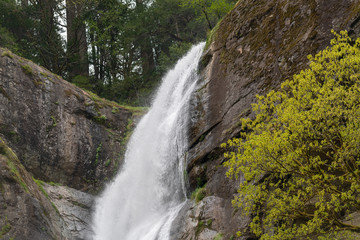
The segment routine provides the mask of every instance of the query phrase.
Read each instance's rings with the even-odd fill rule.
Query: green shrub
[[[191,195],[191,199],[195,200],[197,202],[201,201],[204,197],[205,199],[206,193],[206,191],[205,186],[200,188],[196,188],[196,189]]]
[[[248,214],[253,216],[250,226],[252,232],[261,239],[305,239],[335,231],[360,231],[360,226],[347,223],[343,218],[346,213],[360,210],[360,42],[360,38],[352,42],[346,32],[340,32],[331,42],[331,46],[312,57],[310,55],[310,68],[301,72],[282,84],[281,90],[271,92],[265,96],[258,96],[258,102],[252,106],[257,115],[254,120],[242,119],[243,131],[240,138],[229,140],[227,146],[236,150],[225,154],[228,160],[225,164],[228,168],[228,177],[244,175],[245,181],[239,185],[238,194],[233,201],[234,206],[242,209]]]
[[[108,118],[104,115],[98,115],[100,116],[95,116],[94,118],[95,122],[96,122],[103,125],[103,123],[104,125],[107,119]]]

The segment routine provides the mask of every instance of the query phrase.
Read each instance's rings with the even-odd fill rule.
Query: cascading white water
[[[151,108],[138,125],[131,138],[126,151],[124,166],[113,182],[107,187],[103,194],[97,201],[93,220],[94,240],[168,240],[171,224],[184,203],[185,197],[183,174],[184,174],[184,153],[187,148],[187,142],[186,127],[188,119],[188,109],[190,97],[195,87],[197,78],[197,68],[204,44],[202,43],[191,49],[189,53],[178,62],[174,69],[168,72],[163,81]]]

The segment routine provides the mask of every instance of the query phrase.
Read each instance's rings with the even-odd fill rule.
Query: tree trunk
[[[27,7],[29,3],[29,1],[27,0],[21,0],[21,6],[23,7]]]
[[[67,30],[67,56],[69,76],[70,81],[75,77],[79,75],[89,77],[89,67],[87,50],[86,27],[82,20],[82,16],[84,12],[84,4],[74,0],[66,0],[66,8]]]
[[[139,19],[142,24],[142,26],[146,26],[142,31],[137,42],[138,48],[139,46],[141,60],[142,74],[142,82],[143,84],[147,82],[152,76],[155,69],[155,64],[154,57],[153,48],[150,35],[147,28],[147,21],[145,17],[144,11],[146,11],[145,6],[143,2],[143,0],[136,0],[136,7],[138,12],[140,13],[141,19]]]
[[[202,6],[203,15],[204,13],[209,29],[209,30],[213,30],[211,29],[213,28],[207,13],[204,6],[203,8]]]
[[[40,0],[37,2],[39,11],[38,14],[39,19],[38,34],[37,38],[39,51],[40,64],[41,64],[50,70],[56,73],[61,75],[62,73],[58,59],[62,57],[62,49],[60,41],[60,37],[56,30],[57,28],[54,14],[57,4],[55,0]],[[21,4],[28,4],[28,1],[22,1]]]

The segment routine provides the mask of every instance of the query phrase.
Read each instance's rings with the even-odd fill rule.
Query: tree
[[[55,13],[58,9],[58,0],[35,0],[29,1],[25,0],[21,1],[9,0],[0,1],[0,28],[1,34],[0,41],[0,45],[8,48],[24,57],[28,58],[58,74],[63,74],[65,65],[63,44],[59,32],[59,28]]]
[[[70,81],[77,76],[82,76],[86,77],[89,76],[89,72],[88,53],[87,55],[88,47],[86,33],[86,28],[84,20],[85,10],[86,5],[83,0],[66,0],[66,11],[67,33],[67,60],[69,79]]]
[[[136,34],[134,28],[131,23],[133,11],[128,4],[114,0],[107,0],[97,1],[95,0],[86,18],[86,22],[89,27],[90,44],[91,48],[90,58],[90,62],[94,70],[92,77],[93,82],[96,86],[96,92],[108,98],[114,99],[113,90],[114,84],[132,78],[132,75],[136,60],[139,58],[135,50],[134,41]]]
[[[225,154],[228,160],[224,165],[229,168],[227,174],[230,178],[243,176],[245,180],[239,185],[238,194],[232,204],[253,216],[249,229],[261,239],[289,239],[313,237],[327,233],[343,231],[360,232],[360,225],[350,225],[345,218],[350,213],[360,210],[360,38],[354,42],[348,37],[346,32],[340,32],[331,42],[331,46],[315,55],[315,57],[309,56],[310,68],[301,72],[282,84],[281,90],[271,92],[265,96],[258,96],[258,102],[252,106],[257,115],[254,120],[242,119],[243,131],[240,138],[230,139],[226,145],[235,149]]]
[[[1,30],[0,39],[0,46],[9,48],[11,50],[19,54],[20,53],[24,55],[31,55],[30,44],[28,34],[33,25],[33,21],[29,19],[27,11],[28,9],[24,7],[18,5],[15,0],[4,0],[0,2],[0,32]],[[18,46],[21,45],[21,48]]]
[[[17,6],[15,1],[1,1],[0,4],[0,46],[10,48],[8,49],[14,50],[13,51],[18,49],[18,47],[16,41],[16,37],[14,36],[15,30],[15,28],[19,30],[20,24],[19,25],[20,18],[16,17],[16,12],[18,12],[18,15],[22,15],[23,11],[18,11],[19,9]]]
[[[188,49],[191,44],[205,38],[207,28],[196,20],[195,10],[187,8],[181,8],[179,0],[156,0],[149,5],[149,1],[133,1],[128,3],[114,0],[106,0],[100,1],[94,0],[86,17],[86,23],[89,28],[90,50],[90,63],[94,69],[91,78],[96,87],[95,91],[102,96],[121,102],[129,104],[142,105],[149,104],[150,96],[164,72],[169,67]]]
[[[58,20],[55,16],[55,12],[58,11],[59,4],[57,0],[37,0],[33,2],[31,7],[33,10],[29,16],[29,18],[39,19],[39,21],[34,21],[33,24],[35,34],[31,34],[29,37],[35,48],[37,53],[37,57],[40,64],[55,73],[63,76],[65,70],[64,51],[59,29]],[[29,5],[25,5],[25,7]]]
[[[209,29],[211,30],[214,26],[214,24],[220,20],[225,14],[231,10],[236,1],[232,0],[181,0],[181,5],[184,7],[188,7],[196,9],[201,12],[202,15],[205,19]]]

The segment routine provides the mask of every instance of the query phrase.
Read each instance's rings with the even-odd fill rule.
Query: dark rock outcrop
[[[45,69],[15,55],[6,50],[0,49],[0,135],[8,141],[10,146],[17,154],[20,160],[27,170],[33,174],[36,179],[40,179],[47,182],[51,181],[63,184],[80,190],[96,192],[105,181],[113,176],[122,160],[122,154],[125,149],[125,139],[133,112],[112,102],[106,101],[67,82]]]
[[[89,239],[91,232],[90,226],[93,196],[84,192],[98,193],[106,181],[114,176],[122,162],[127,140],[131,133],[135,121],[144,109],[129,108],[104,100],[69,83],[45,69],[4,49],[0,49],[0,239],[12,239],[16,240],[33,239],[41,240],[56,239]]]
[[[208,196],[197,204],[193,203],[183,213],[183,218],[179,217],[178,221],[186,224],[178,224],[177,239],[200,239],[201,233],[207,229],[222,233],[226,240],[236,236],[236,231],[246,229],[250,221],[232,208],[231,202],[239,182],[225,178],[226,169],[220,165],[224,162],[223,151],[219,146],[228,139],[238,136],[241,128],[239,121],[241,117],[252,117],[251,104],[256,101],[256,94],[262,94],[279,87],[281,82],[292,77],[292,75],[307,67],[308,62],[307,55],[314,54],[328,46],[333,37],[331,30],[347,30],[352,38],[360,35],[360,0],[354,0],[255,0],[243,0],[238,2],[234,9],[229,13],[217,27],[211,38],[212,42],[204,54],[202,61],[201,78],[195,95],[192,101],[192,111],[190,131],[190,145],[187,168],[189,177],[190,191],[204,185]],[[204,227],[204,221],[215,221],[221,219],[217,224],[212,224]],[[201,206],[201,212],[195,215],[190,213]],[[243,235],[240,239],[252,239],[252,235]],[[194,232],[189,235],[190,228]]]

